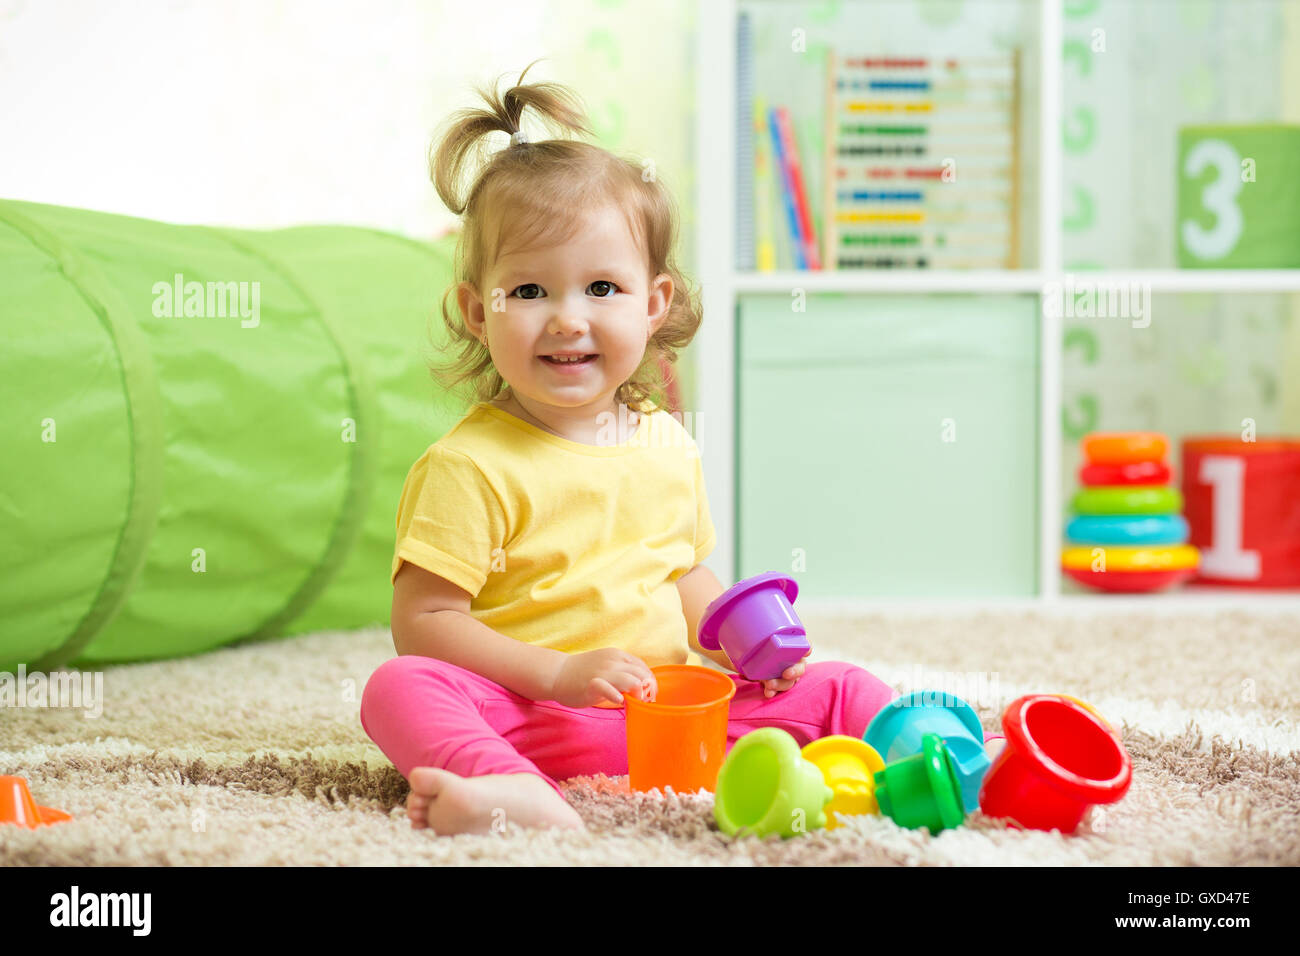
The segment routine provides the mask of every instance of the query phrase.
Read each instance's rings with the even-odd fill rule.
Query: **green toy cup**
[[[825,783],[821,769],[803,757],[795,739],[782,729],[769,727],[753,731],[737,740],[718,773],[714,811],[715,819],[723,832],[730,836],[750,834],[762,836],[778,832],[783,838],[826,826],[825,806],[835,795]]]
[[[908,828],[927,827],[932,834],[959,826],[965,818],[961,786],[950,754],[943,738],[936,734],[925,734],[922,739],[922,752],[894,762],[875,774],[875,795],[882,814],[887,815],[899,825]]]

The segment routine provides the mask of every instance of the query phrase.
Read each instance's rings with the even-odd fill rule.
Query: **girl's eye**
[[[606,298],[612,296],[618,289],[617,285],[607,280],[597,280],[588,286],[588,291],[598,297]],[[545,294],[536,283],[528,283],[516,287],[511,294],[524,300],[540,298]]]

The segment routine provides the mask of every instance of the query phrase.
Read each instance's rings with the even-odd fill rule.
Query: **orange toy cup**
[[[678,794],[703,789],[713,792],[726,749],[729,703],[737,688],[729,675],[707,668],[688,665],[667,665],[652,668],[658,689],[655,701],[643,701],[625,693],[628,764],[631,789],[642,791],[671,786]]]
[[[51,808],[37,806],[31,794],[26,779],[21,776],[0,776],[0,824],[15,824],[33,829],[41,826],[70,820],[71,816],[66,812]]]

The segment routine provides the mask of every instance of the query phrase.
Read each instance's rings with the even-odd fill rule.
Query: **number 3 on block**
[[[1300,125],[1268,124],[1185,126],[1178,131],[1178,188],[1176,221],[1177,261],[1181,268],[1300,268],[1300,187]]]
[[[1243,185],[1241,177],[1241,157],[1231,144],[1221,139],[1203,139],[1196,143],[1186,155],[1181,172],[1185,181],[1196,182],[1207,167],[1214,167],[1215,177],[1200,193],[1201,207],[1214,217],[1214,225],[1207,230],[1195,219],[1183,219],[1181,223],[1181,243],[1192,255],[1201,260],[1221,260],[1235,248],[1243,233],[1243,217],[1237,199]]]

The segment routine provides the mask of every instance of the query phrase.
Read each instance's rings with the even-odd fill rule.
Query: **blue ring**
[[[1181,544],[1187,542],[1189,535],[1188,524],[1181,514],[1160,515],[1087,515],[1075,517],[1066,527],[1066,536],[1071,542],[1079,544],[1123,545],[1158,544]]]

